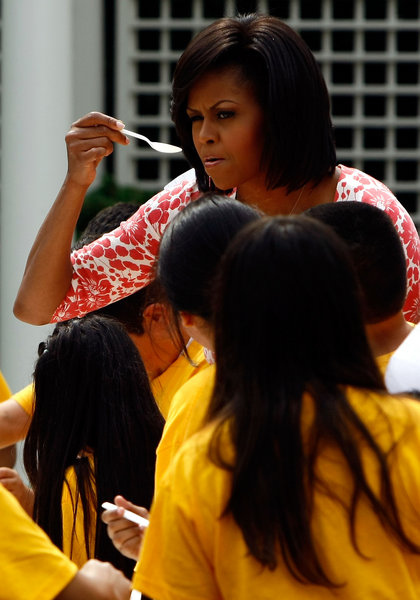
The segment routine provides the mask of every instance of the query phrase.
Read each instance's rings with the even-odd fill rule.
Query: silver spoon
[[[123,128],[120,132],[126,135],[131,136],[144,141],[148,143],[153,149],[159,152],[166,153],[175,153],[182,152],[182,148],[177,146],[165,143],[159,142],[154,142],[150,140],[145,136],[128,130]]]

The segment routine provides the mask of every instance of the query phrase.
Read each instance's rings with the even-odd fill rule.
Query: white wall
[[[103,79],[104,70],[103,61],[104,54],[103,39],[103,0],[73,0],[72,4],[73,16],[72,55],[73,99],[72,114],[75,119],[93,110],[104,111]]]
[[[72,121],[86,112],[102,108],[102,51],[101,40],[102,18],[101,0],[3,0],[2,120],[2,141],[0,239],[0,366],[13,392],[17,391],[30,380],[38,343],[48,335],[50,327],[36,327],[22,323],[13,316],[12,307],[24,268],[27,255],[40,225],[58,191],[66,171],[66,153],[64,137]]]

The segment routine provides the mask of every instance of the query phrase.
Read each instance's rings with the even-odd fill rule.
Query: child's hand
[[[32,517],[33,511],[34,495],[32,489],[26,486],[19,475],[16,470],[6,467],[0,467],[0,483],[15,496],[27,513]]]
[[[121,496],[116,496],[114,502],[119,508],[116,510],[105,510],[101,516],[103,522],[107,524],[107,532],[115,547],[125,556],[137,561],[144,534],[145,528],[126,519],[122,515],[125,508],[145,518],[149,518],[149,513],[145,508],[134,505]]]
[[[84,564],[70,583],[56,598],[56,600],[68,600],[76,598],[105,598],[111,600],[129,600],[131,587],[131,582],[118,570],[109,563],[100,561],[95,559],[91,559]]]

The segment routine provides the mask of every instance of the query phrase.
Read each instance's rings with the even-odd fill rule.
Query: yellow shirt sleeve
[[[50,600],[54,598],[67,586],[77,573],[77,566],[68,559],[55,547],[47,536],[30,518],[21,507],[17,500],[0,484],[1,531],[0,540],[0,597],[5,599],[26,600],[33,598],[40,600]]]
[[[11,391],[3,375],[0,370],[0,402],[1,402],[11,397]]]
[[[34,405],[34,387],[32,383],[13,395],[12,397],[30,417],[33,415]]]

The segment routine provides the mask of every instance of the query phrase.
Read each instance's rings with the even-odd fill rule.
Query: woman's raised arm
[[[28,323],[39,325],[49,322],[55,310],[65,295],[71,282],[72,270],[70,255],[73,234],[87,190],[95,178],[97,168],[102,159],[113,152],[113,143],[129,144],[128,138],[119,131],[125,126],[121,121],[98,112],[92,112],[75,122],[66,136],[68,160],[68,170],[62,187],[53,205],[47,215],[37,235],[28,257],[23,277],[14,305],[14,313],[17,318]]]

